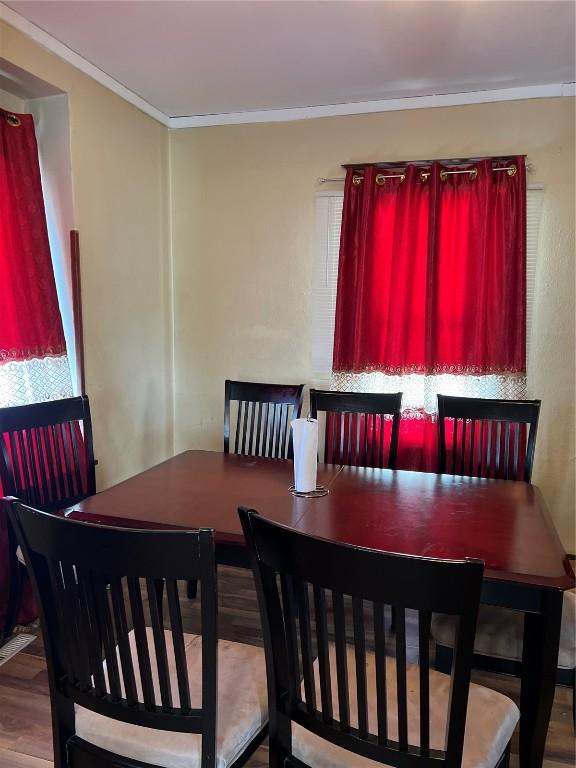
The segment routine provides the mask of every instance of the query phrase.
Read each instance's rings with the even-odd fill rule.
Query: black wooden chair
[[[285,385],[244,382],[225,380],[224,453],[229,453],[231,438],[233,442],[233,453],[276,458],[292,458],[292,437],[289,420],[301,416],[303,385]]]
[[[438,394],[439,451],[439,472],[460,475],[530,481],[532,471],[540,406],[540,400],[506,400],[454,397]]]
[[[319,412],[325,413],[324,438],[324,454],[323,458],[325,463],[358,466],[395,468],[397,453],[402,393],[382,394],[355,393],[310,389],[310,413],[312,418],[318,418]]]
[[[6,506],[28,566],[39,606],[49,678],[54,740],[54,764],[59,768],[148,768],[152,766],[193,765],[203,768],[242,766],[266,734],[266,679],[263,649],[217,639],[217,582],[213,530],[171,531],[132,530],[83,523],[41,512],[10,499]],[[182,584],[192,578],[200,582],[202,635],[191,635],[184,632],[181,608]]]
[[[270,731],[270,767],[293,766],[300,768],[352,768],[356,765],[380,764],[416,768],[435,766],[490,768],[507,765],[510,739],[520,715],[515,704],[501,694],[470,684],[472,650],[483,571],[481,561],[443,561],[391,554],[317,539],[260,518],[254,510],[240,509],[242,526],[251,554],[264,633],[268,680]],[[459,623],[458,647],[452,677],[430,670],[428,634],[432,612],[437,609],[454,615]],[[419,641],[419,665],[407,664],[406,609],[417,610]],[[396,607],[395,657],[386,657],[385,605]]]
[[[89,398],[84,396],[21,406],[0,408],[0,479],[4,495],[16,497],[27,503],[47,511],[52,511],[69,506],[95,493],[95,464]],[[20,604],[24,570],[16,555],[17,548],[9,527],[8,550],[10,585],[6,615],[0,641],[10,635],[16,622]]]
[[[531,481],[540,405],[541,400],[521,401],[479,399],[438,395],[439,427],[439,472],[480,477]],[[493,606],[480,606],[474,653],[474,668],[520,677],[522,669],[523,614]],[[576,621],[576,596],[568,591],[564,597],[562,626],[557,675],[558,683],[572,688],[574,700],[576,688],[576,641],[574,628]],[[455,626],[449,616],[434,616],[432,624],[432,633],[436,643],[436,669],[447,672],[452,665]]]

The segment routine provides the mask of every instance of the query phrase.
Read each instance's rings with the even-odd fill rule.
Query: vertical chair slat
[[[397,687],[398,729],[398,747],[400,752],[406,752],[408,748],[407,696],[406,663],[406,635],[405,612],[404,607],[396,607],[396,653]]]
[[[64,594],[64,588],[60,564],[50,560],[51,561],[47,561],[47,566],[49,577],[55,597],[54,601],[57,617],[58,635],[63,652],[61,658],[62,666],[68,673],[71,682],[77,682],[83,687],[87,686],[89,677],[85,670],[81,669],[75,652],[72,628],[68,624],[66,620],[63,608],[66,598]]]
[[[78,654],[81,659],[85,655],[89,665],[89,675],[92,679],[94,692],[98,696],[103,696],[107,692],[103,669],[102,646],[100,629],[96,622],[94,597],[89,583],[87,574],[83,573],[78,567],[62,562],[62,570],[65,581],[76,607],[76,627],[78,642]],[[67,610],[70,611],[70,603]]]
[[[57,480],[58,490],[59,497],[64,498],[67,496],[67,487],[64,467],[62,461],[62,455],[60,443],[58,437],[57,425],[50,425],[49,427],[54,453],[54,460],[55,476]]]
[[[70,422],[69,425],[71,445],[74,458],[73,466],[74,470],[74,475],[76,483],[76,495],[80,496],[84,493],[80,468],[81,468],[81,461],[80,454],[76,432],[78,426],[77,422]]]
[[[313,657],[311,631],[310,621],[308,588],[307,584],[297,579],[295,582],[298,606],[298,615],[300,631],[301,654],[302,658],[302,666],[306,704],[308,711],[312,713],[316,708],[316,696],[313,665],[314,658]]]
[[[267,456],[274,457],[274,443],[276,427],[276,405],[272,403],[271,406],[271,417],[270,421],[269,434]]]
[[[32,505],[39,506],[39,500],[36,488],[32,474],[32,470],[30,458],[28,454],[28,449],[27,442],[24,437],[25,431],[20,429],[17,433],[18,444],[20,452],[20,457],[22,465],[22,475],[24,479],[24,485],[23,487],[26,491],[26,495]]]
[[[186,653],[184,644],[182,619],[178,591],[178,586],[176,581],[172,579],[166,579],[166,588],[174,652],[180,703],[180,707],[184,713],[191,709],[190,698],[190,693],[188,672],[186,660]]]
[[[462,420],[461,444],[461,448],[460,471],[461,475],[465,473],[465,469],[466,461],[465,463],[466,453],[466,443],[467,425],[467,421],[465,417]]]
[[[8,434],[8,441],[12,458],[15,486],[17,493],[24,489],[24,483],[21,478],[21,464],[18,457],[17,445],[14,432],[10,431]]]
[[[259,456],[260,454],[260,447],[261,433],[262,417],[263,403],[258,401],[258,413],[256,425],[255,436],[254,454],[252,455]]]
[[[387,421],[385,415],[380,415],[379,423],[380,425],[379,453],[379,458],[378,467],[382,469],[385,465],[385,433]]]
[[[508,421],[505,426],[505,440],[504,453],[505,475],[505,479],[509,479],[509,472],[510,468],[509,464],[510,452],[510,424]]]
[[[330,463],[335,464],[340,463],[340,435],[341,413],[334,413],[332,416],[332,443],[330,459]],[[338,442],[338,452],[337,449],[337,440]]]
[[[73,473],[73,465],[70,448],[70,444],[67,435],[66,424],[61,423],[57,425],[61,438],[66,469],[66,478],[68,489],[67,493],[70,497],[74,496]]]
[[[30,472],[30,462],[27,454],[26,445],[24,440],[23,431],[19,430],[16,434],[22,470],[23,483],[22,487],[26,494],[26,498],[28,498],[32,504],[38,505],[36,490]]]
[[[487,420],[487,439],[486,462],[486,477],[490,478],[490,474],[492,469],[492,422]]]
[[[99,627],[103,643],[108,677],[108,681],[110,693],[113,699],[117,701],[122,698],[117,652],[117,647],[114,636],[112,616],[110,610],[107,592],[107,584],[104,579],[100,579],[96,582],[93,573],[90,576],[94,595]]]
[[[377,735],[379,744],[385,744],[388,736],[387,721],[387,694],[386,671],[386,638],[384,604],[376,602],[373,605],[374,636],[375,652],[376,692],[377,700]]]
[[[314,597],[314,605],[316,632],[318,645],[318,664],[320,684],[322,715],[322,719],[327,723],[331,723],[333,715],[332,694],[328,634],[325,593],[323,589],[315,584],[313,591]]]
[[[51,499],[57,498],[58,491],[57,486],[56,472],[54,456],[52,450],[52,446],[50,430],[46,427],[42,427],[42,435],[46,453],[46,469],[49,476],[49,480],[51,493]]]
[[[500,456],[501,450],[501,423],[499,420],[496,424],[496,430],[495,453],[495,457],[496,477],[500,476],[501,468]]]
[[[368,458],[368,431],[369,427],[368,420],[368,414],[364,413],[362,416],[362,422],[364,425],[364,441],[362,447],[362,452],[360,458],[360,464],[366,465]]]
[[[242,405],[243,405],[242,401],[238,401],[238,409],[235,428],[234,452],[238,454],[241,427],[242,413]]]
[[[154,643],[162,707],[164,711],[169,711],[172,707],[172,700],[166,643],[166,639],[164,630],[161,600],[161,593],[157,588],[157,584],[155,580],[151,578],[146,578],[146,585]]]
[[[299,660],[297,631],[296,630],[296,619],[297,611],[295,603],[294,590],[294,584],[291,576],[284,574],[280,574],[282,603],[284,619],[284,623],[286,631],[288,658],[288,664],[292,689],[289,691],[292,702],[300,699],[300,691],[295,688],[294,681],[301,679]]]
[[[367,738],[368,732],[367,695],[365,631],[364,622],[363,599],[353,596],[352,600],[356,677],[356,683],[358,710],[358,727],[360,738]]]
[[[475,440],[476,424],[476,420],[472,418],[470,426],[470,438],[469,463],[469,468],[468,473],[471,477],[473,474],[474,461],[475,453]]]
[[[458,423],[458,419],[454,418],[453,421],[452,451],[452,474],[456,474],[456,468],[457,446]]]
[[[276,433],[275,457],[280,459],[280,447],[281,433],[282,411],[282,404],[278,404],[276,407],[278,411],[278,415]]]
[[[150,661],[150,650],[148,646],[146,629],[139,578],[132,576],[127,577],[129,599],[131,608],[138,659],[143,696],[143,701],[146,709],[153,709],[155,706],[155,700]]]
[[[32,482],[32,486],[34,494],[35,502],[38,506],[42,504],[42,491],[37,470],[37,462],[30,428],[25,431],[26,437],[26,445],[27,453],[29,458],[30,474]]]
[[[248,455],[254,455],[254,440],[255,434],[254,430],[255,420],[255,415],[257,403],[253,402],[251,405],[250,428],[249,429]]]
[[[249,415],[250,405],[249,401],[244,403],[242,425],[241,423],[242,432],[241,453],[244,454],[246,453],[246,446],[247,428]]]
[[[88,665],[83,662],[82,654],[78,651],[85,646],[86,640],[82,625],[82,619],[81,608],[77,585],[72,567],[69,563],[61,562],[56,566],[61,574],[55,573],[55,579],[60,591],[60,598],[62,602],[64,616],[68,617],[68,625],[63,627],[63,632],[67,634],[67,645],[70,656],[68,663],[76,678],[84,689],[90,685],[91,672]]]
[[[121,579],[116,577],[111,580],[110,586],[112,601],[112,607],[116,632],[116,636],[121,664],[121,668],[126,700],[129,706],[135,705],[137,701],[137,693],[133,660],[129,642],[129,634],[124,597]]]
[[[268,437],[269,423],[269,403],[264,403],[265,411],[265,415],[261,441],[260,455],[265,456]]]
[[[346,627],[346,621],[343,594],[332,590],[332,601],[334,621],[334,628],[336,659],[337,682],[340,724],[343,731],[348,731],[350,726],[348,673],[347,660]]]
[[[482,419],[480,423],[480,430],[476,464],[476,474],[479,478],[483,475],[482,469],[484,461],[484,447],[486,436],[486,420]]]
[[[518,467],[519,457],[519,436],[521,428],[521,424],[516,424],[514,431],[514,474],[513,479],[518,481],[519,477]]]
[[[285,408],[283,423],[283,434],[281,444],[281,457],[287,455],[287,448],[290,426],[290,405],[286,404],[283,408]]]
[[[38,475],[39,489],[43,504],[50,502],[50,491],[49,480],[46,471],[46,465],[41,433],[37,427],[36,429],[31,430],[37,457],[37,463],[36,463]]]
[[[331,463],[331,457],[329,447],[332,443],[333,431],[333,414],[327,413],[325,417],[324,442],[324,447],[323,462],[328,464]]]
[[[352,435],[352,414],[346,412],[344,415],[345,426],[344,431],[344,440],[345,444],[344,455],[344,459],[347,463],[351,463]]]
[[[422,755],[428,756],[430,747],[430,692],[429,687],[430,667],[429,650],[431,619],[431,613],[428,611],[420,611],[418,617],[419,641],[419,656],[420,726],[420,750]]]

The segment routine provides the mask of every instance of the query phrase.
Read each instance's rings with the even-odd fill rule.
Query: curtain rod
[[[461,169],[452,171],[443,169],[440,173],[440,177],[444,179],[449,175],[463,174],[467,173],[476,176],[477,168],[471,169]],[[378,174],[376,178],[376,183],[383,183],[385,179],[396,178],[405,179],[405,173],[398,173],[396,174]],[[320,177],[316,181],[321,184],[328,183],[345,182],[345,177],[328,178]],[[507,171],[509,176],[514,176],[517,169],[514,164],[509,166],[493,168],[493,171]],[[427,179],[430,175],[430,172],[422,171],[420,175],[423,180]],[[354,184],[359,184],[363,177],[359,174],[354,177]],[[531,173],[533,169],[533,165],[529,164],[526,167],[526,172]],[[351,165],[349,166],[342,166],[348,168],[358,168],[359,171],[366,166],[360,167]],[[369,167],[384,167],[379,164],[373,164]]]
[[[478,156],[466,158],[452,158],[420,160],[377,161],[372,163],[368,162],[342,164],[341,168],[350,169],[361,170],[368,167],[377,167],[385,169],[397,168],[409,165],[422,166],[428,166],[436,163],[440,163],[444,165],[460,165],[488,160],[499,163],[512,163],[518,155],[508,155],[504,156]]]

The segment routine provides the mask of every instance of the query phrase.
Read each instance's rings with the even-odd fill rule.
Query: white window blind
[[[312,345],[312,366],[313,382],[315,386],[336,386],[332,376],[332,359],[340,236],[343,202],[343,192],[320,192],[316,198],[316,255],[313,280]],[[526,395],[519,388],[518,382],[506,377],[494,376],[475,377],[443,376],[430,377],[414,376],[389,377],[377,372],[366,374],[353,374],[349,376],[351,387],[367,391],[404,391],[404,408],[425,408],[429,410],[435,407],[436,391],[452,394],[489,397],[521,397]],[[530,187],[527,192],[527,352],[530,346],[540,222],[545,190],[539,187]],[[346,381],[341,378],[341,388],[345,388]]]

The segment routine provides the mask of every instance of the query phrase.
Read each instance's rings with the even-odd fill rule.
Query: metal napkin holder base
[[[315,490],[307,492],[296,491],[294,484],[288,489],[291,494],[296,497],[303,498],[317,498],[325,496],[329,493],[329,489],[328,489],[321,485],[317,485]]]

